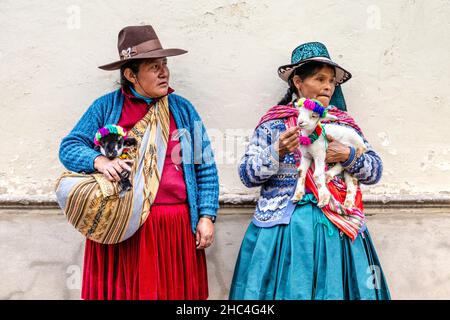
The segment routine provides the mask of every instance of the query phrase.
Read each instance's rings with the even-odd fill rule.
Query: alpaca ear
[[[327,114],[323,119],[324,120],[333,121],[337,121],[338,119],[339,118],[335,116],[328,113]]]
[[[135,138],[131,137],[127,137],[124,141],[124,145],[127,146],[135,146],[137,144],[137,140]]]

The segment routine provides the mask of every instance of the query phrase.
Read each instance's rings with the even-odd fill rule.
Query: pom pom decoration
[[[307,146],[312,144],[313,143],[323,134],[325,135],[324,129],[320,123],[319,121],[313,133],[306,137],[307,136],[300,136],[299,139],[301,145],[305,145]]]
[[[308,99],[302,98],[298,100],[297,107],[303,107],[316,113],[322,118],[326,117],[327,115],[327,110],[319,100],[315,99]]]
[[[100,146],[100,139],[110,134],[116,134],[126,138],[127,134],[125,130],[120,126],[110,124],[112,125],[107,125],[99,129],[95,135],[94,139],[94,143],[96,146]]]
[[[311,145],[312,143],[312,142],[311,138],[303,136],[298,137],[300,138],[300,144],[303,145]]]

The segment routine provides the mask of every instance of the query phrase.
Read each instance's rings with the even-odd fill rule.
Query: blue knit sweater
[[[206,215],[216,216],[219,205],[218,201],[219,191],[219,182],[217,170],[209,139],[202,121],[192,104],[184,98],[173,93],[168,96],[170,113],[171,111],[178,129],[181,134],[180,138],[184,176],[187,189],[187,195],[190,211],[192,231],[196,233],[196,228],[200,215]],[[102,153],[94,150],[94,136],[98,129],[108,124],[117,124],[120,119],[124,98],[120,89],[96,99],[68,135],[61,140],[59,155],[60,160],[67,169],[76,172],[91,173],[95,171],[93,160]]]
[[[261,187],[260,196],[257,203],[252,222],[258,227],[269,227],[281,224],[289,224],[291,217],[296,205],[291,200],[295,190],[298,178],[298,174],[293,153],[288,154],[280,160],[274,148],[274,144],[286,127],[283,119],[275,119],[261,124],[255,131],[238,166],[239,175],[243,184],[248,187]],[[355,177],[363,184],[369,185],[377,183],[381,178],[383,166],[381,159],[365,138],[364,141],[368,149],[346,170]]]

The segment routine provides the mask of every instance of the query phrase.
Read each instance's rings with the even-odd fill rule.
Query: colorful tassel
[[[327,110],[319,100],[314,99],[310,99],[300,98],[297,103],[297,107],[303,107],[316,113],[322,118],[326,117],[327,113]]]
[[[127,132],[120,126],[111,124],[103,127],[98,130],[94,137],[94,143],[96,146],[100,146],[100,139],[110,134],[116,134],[126,138],[127,134]]]

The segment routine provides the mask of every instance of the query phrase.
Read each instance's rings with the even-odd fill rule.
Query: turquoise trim
[[[149,106],[153,101],[155,99],[147,97],[141,95],[131,86],[129,86],[130,89],[133,95],[138,98],[145,100],[145,101]]]
[[[305,43],[299,46],[293,50],[291,58],[291,64],[295,64],[307,59],[318,57],[323,57],[331,59],[327,49],[325,45],[319,42],[308,42],[310,43]]]
[[[343,111],[347,111],[346,103],[345,100],[341,86],[336,86],[332,97],[330,101],[330,105],[334,105],[335,106],[339,109]]]

